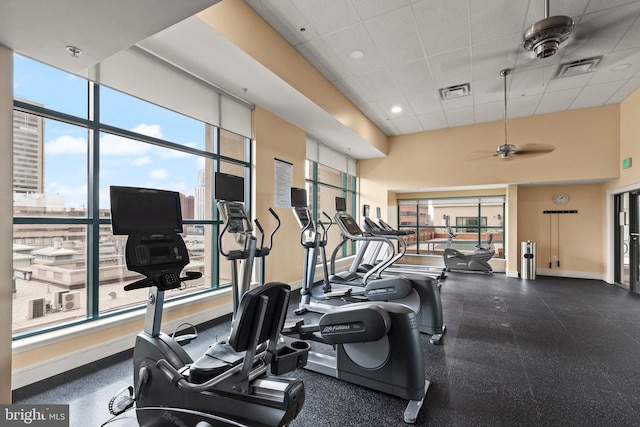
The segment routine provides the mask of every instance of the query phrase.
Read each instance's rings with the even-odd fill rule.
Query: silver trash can
[[[521,242],[521,279],[535,280],[536,276],[536,243],[528,241],[526,242]]]

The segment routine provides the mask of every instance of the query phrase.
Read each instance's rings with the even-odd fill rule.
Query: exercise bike
[[[443,253],[443,257],[446,269],[449,271],[470,272],[492,274],[493,271],[489,261],[495,254],[495,250],[492,244],[493,234],[489,234],[487,241],[484,245],[482,244],[476,245],[474,254],[465,254],[460,251],[451,248],[452,240],[457,236],[452,230],[450,223],[450,219],[449,215],[444,215],[445,223],[448,233],[447,245]]]
[[[285,319],[290,293],[289,285],[279,283],[271,283],[246,292],[240,299],[227,345],[237,354],[243,354],[239,361],[219,360],[216,366],[199,367],[174,339],[160,331],[165,291],[179,288],[183,282],[201,277],[200,272],[182,272],[189,263],[188,251],[181,236],[182,224],[179,193],[167,191],[125,187],[111,187],[111,209],[113,234],[128,235],[125,251],[126,265],[131,270],[141,274],[145,277],[125,286],[125,290],[149,287],[144,331],[137,335],[133,356],[135,389],[133,399],[139,424],[145,426],[205,425],[210,426],[284,426],[296,418],[304,403],[304,386],[301,380],[280,376],[302,364],[309,346],[277,347],[279,335]]]

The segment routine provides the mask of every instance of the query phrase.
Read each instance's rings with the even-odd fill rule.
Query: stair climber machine
[[[305,250],[305,265],[303,269],[303,279],[300,304],[296,314],[300,314],[306,311],[325,313],[335,310],[336,306],[363,301],[386,301],[403,304],[416,313],[419,331],[431,335],[430,341],[434,344],[439,344],[445,329],[442,313],[442,306],[437,281],[428,277],[404,277],[396,276],[373,278],[374,269],[364,275],[350,276],[350,280],[345,280],[339,275],[328,276],[325,248],[327,241],[327,231],[321,223],[315,224],[307,207],[306,189],[292,187],[291,196],[294,214],[301,228],[301,243]],[[341,229],[343,235],[358,241],[372,242],[383,241],[391,244],[385,237],[366,235],[359,228],[351,216],[341,217],[336,216],[335,221]],[[323,265],[323,282],[317,286],[314,282],[314,274],[317,264],[319,250]],[[351,233],[359,233],[358,237],[343,229],[354,225],[358,230],[351,229]],[[335,262],[336,251],[334,250],[331,264]],[[324,214],[329,220],[329,228],[333,222],[328,215]]]
[[[456,235],[452,230],[450,223],[450,219],[449,215],[444,215],[445,223],[448,233],[447,245],[444,251],[443,255],[445,266],[449,271],[480,273],[493,274],[492,266],[488,262],[495,255],[495,250],[492,244],[493,235],[489,234],[487,242],[483,244],[476,245],[475,253],[469,254],[465,254],[451,247],[452,242]]]
[[[399,248],[396,254],[388,263],[387,267],[383,269],[384,273],[422,275],[433,278],[438,281],[444,280],[445,276],[444,268],[434,268],[427,266],[411,264],[399,264],[398,262],[406,254],[407,246],[404,237],[415,233],[412,232],[393,229],[387,224],[383,222],[387,227],[384,227],[374,221],[369,217],[370,209],[369,205],[364,204],[363,207],[363,227],[364,231],[377,236],[384,236],[397,243]],[[352,264],[350,271],[354,271],[365,273],[380,262],[384,261],[386,253],[391,249],[386,244],[379,242],[372,244],[365,242],[358,250],[364,254],[360,257],[363,263],[356,265]],[[378,270],[378,278],[382,272]]]
[[[206,354],[194,362],[187,352],[171,337],[160,331],[165,291],[180,288],[183,282],[201,277],[200,272],[183,271],[189,263],[189,255],[181,234],[183,229],[179,193],[170,191],[112,186],[110,190],[113,235],[128,235],[125,251],[127,268],[145,277],[125,286],[125,290],[149,288],[144,329],[136,338],[133,357],[135,386],[128,397],[111,403],[123,412],[135,403],[137,418],[140,426],[283,426],[294,420],[303,406],[305,395],[302,380],[281,376],[304,364],[309,347],[307,342],[298,341],[278,348],[278,340],[286,315],[290,292],[289,286],[281,283],[270,283],[248,291],[239,299],[228,342],[217,346],[228,345],[230,354],[241,355],[232,360],[215,360]],[[235,223],[243,214],[232,212],[228,218]]]
[[[306,260],[300,308],[296,313],[301,314],[306,311],[324,313],[316,324],[307,324],[301,319],[290,319],[282,330],[283,335],[333,346],[333,354],[309,352],[305,368],[310,370],[374,390],[386,393],[409,401],[404,412],[404,422],[415,423],[430,384],[426,376],[418,319],[415,311],[403,304],[371,299],[379,297],[374,291],[368,301],[365,292],[351,292],[347,290],[333,290],[334,284],[325,282],[313,287],[313,277],[320,241],[326,242],[326,229],[313,223],[306,204],[306,190],[293,188],[291,193],[294,212],[300,223],[303,244],[305,248]],[[340,305],[318,304],[313,299],[352,302]],[[328,285],[330,289],[322,289]]]

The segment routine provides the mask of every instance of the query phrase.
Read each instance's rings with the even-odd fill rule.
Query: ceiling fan
[[[574,22],[572,18],[562,15],[558,15],[549,17],[549,0],[545,0],[544,19],[540,20],[535,23],[524,32],[522,44],[523,48],[529,51],[533,51],[537,58],[546,58],[552,56],[558,51],[560,44],[567,40],[571,35],[574,28]]]
[[[507,126],[507,76],[511,73],[511,69],[507,68],[500,71],[500,75],[504,77],[504,143],[497,147],[495,156],[498,156],[504,159],[510,158],[510,156],[515,155],[521,156],[524,155],[536,155],[545,154],[554,151],[554,147],[549,145],[541,144],[529,144],[519,150],[515,145],[508,143]]]

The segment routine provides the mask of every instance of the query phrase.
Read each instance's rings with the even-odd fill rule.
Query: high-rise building
[[[182,219],[194,219],[194,196],[189,195],[189,196],[180,193],[181,211]]]
[[[195,196],[194,205],[194,209],[195,219],[206,219],[206,208],[205,204],[207,199],[206,196],[205,186],[206,178],[204,169],[198,171],[198,186],[194,190]]]
[[[13,111],[13,166],[14,170],[13,175],[13,191],[17,193],[44,193],[44,131],[45,123],[43,118],[30,114],[15,110]],[[41,104],[32,103],[36,106]]]

